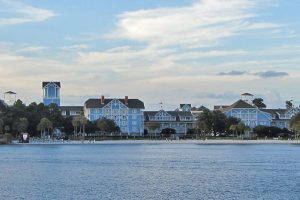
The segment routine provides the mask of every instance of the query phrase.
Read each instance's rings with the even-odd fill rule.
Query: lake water
[[[300,145],[208,145],[186,144],[159,144],[155,145],[139,144],[111,144],[109,145],[22,145],[0,146],[0,199],[117,199],[194,199],[290,199],[300,199]]]

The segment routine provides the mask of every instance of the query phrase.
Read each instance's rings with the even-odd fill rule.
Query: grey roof
[[[9,91],[5,92],[5,94],[16,94],[16,93],[12,91]]]
[[[88,99],[85,103],[86,108],[101,108],[103,107],[113,100],[115,99],[104,99],[104,104],[101,104],[101,100],[100,98],[98,99]],[[144,109],[145,107],[143,102],[138,99],[128,99],[128,105],[125,104],[125,99],[117,99],[125,105],[130,108],[135,108]]]
[[[83,111],[83,106],[60,106],[61,111]]]
[[[182,108],[186,105],[190,107],[191,107],[191,104],[180,104],[180,108]]]
[[[194,111],[199,111],[210,110],[208,108],[202,105],[203,106],[196,108],[198,107],[192,107],[191,110]]]
[[[240,95],[244,96],[255,96],[253,94],[247,93],[244,93]]]
[[[180,121],[180,116],[189,117],[191,117],[191,120],[190,121],[194,120],[192,119],[193,115],[192,116],[191,112],[187,111],[163,111],[169,114],[174,117],[176,117],[176,121]],[[152,116],[153,116],[160,112],[161,111],[145,111],[144,114],[145,117],[145,121],[149,121],[149,117]]]
[[[257,108],[253,106],[243,100],[239,99],[241,100],[239,100],[230,106],[226,108],[220,110],[225,111],[226,111],[230,110],[234,108]]]
[[[284,114],[290,110],[291,109],[261,109],[262,111],[272,114]]]
[[[58,87],[62,87],[61,86],[60,82],[42,82],[42,87],[44,88],[47,84],[52,83],[56,84]]]

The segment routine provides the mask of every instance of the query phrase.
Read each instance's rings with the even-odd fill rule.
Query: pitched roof
[[[253,106],[243,100],[239,99],[241,100],[239,100],[230,106],[226,108],[220,110],[225,111],[226,111],[230,110],[234,108],[257,108]]]
[[[12,91],[9,91],[5,92],[5,94],[16,94],[16,93]]]
[[[192,106],[191,111],[199,111],[210,110],[208,108],[202,105],[203,106],[196,108],[198,107],[193,107]]]
[[[60,106],[61,111],[83,111],[83,106]]]
[[[50,83],[53,83],[59,87],[61,87],[61,86],[60,82],[42,82],[42,86],[43,88]]]
[[[101,104],[101,99],[88,99],[85,103],[86,108],[101,108],[103,107],[113,100],[114,99],[104,99],[104,104]],[[128,99],[128,105],[125,104],[125,99],[117,99],[122,103],[130,108],[135,108],[144,109],[145,107],[143,102],[138,99]]]
[[[191,112],[187,111],[163,111],[169,114],[174,117],[176,117],[176,121],[180,121],[180,116],[189,117],[191,117],[191,120],[190,121],[194,120],[192,119],[193,115],[192,116]],[[161,111],[146,111],[145,110],[144,115],[146,119],[146,121],[149,121],[149,117],[151,116],[155,116],[156,114],[160,112]]]
[[[244,93],[240,95],[244,96],[255,96],[253,94],[247,93]]]

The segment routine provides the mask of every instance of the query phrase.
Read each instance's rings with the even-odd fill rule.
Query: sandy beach
[[[300,144],[300,140],[274,140],[270,139],[264,140],[233,140],[227,139],[229,140],[113,140],[95,141],[91,141],[87,140],[83,141],[73,141],[75,140],[69,141],[71,140],[65,141],[59,141],[61,140],[53,141],[48,140],[46,141],[30,141],[29,145],[30,144],[60,144],[64,145],[71,144],[100,144],[98,145],[105,144],[193,144],[206,145],[217,144],[224,145],[229,144],[227,145],[238,144]],[[13,144],[20,144],[15,141]]]

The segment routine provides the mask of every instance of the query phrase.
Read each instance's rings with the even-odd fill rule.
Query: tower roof
[[[53,83],[59,87],[61,87],[61,86],[60,82],[42,82],[42,86],[43,88],[50,83]]]

